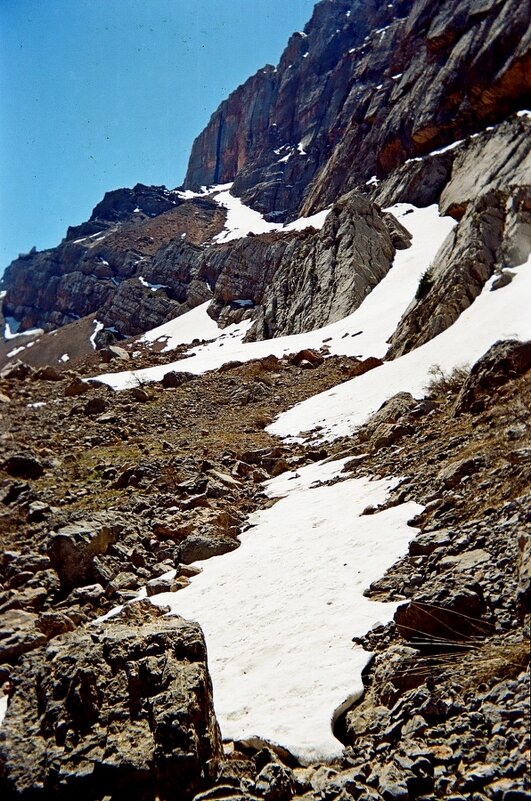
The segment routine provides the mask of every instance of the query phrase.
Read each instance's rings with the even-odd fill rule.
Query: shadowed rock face
[[[333,207],[320,234],[304,240],[297,252],[288,253],[265,292],[256,316],[255,335],[257,339],[266,339],[275,336],[308,331],[343,318],[354,310],[387,273],[393,262],[396,247],[409,247],[410,236],[391,215],[383,215],[379,209],[358,193],[354,192],[345,197]]]
[[[25,657],[5,721],[0,749],[0,789],[4,799],[54,798],[63,801],[76,797],[87,801],[101,798],[101,787],[114,796],[139,801],[157,796],[162,800],[191,798],[199,789],[220,756],[219,733],[212,706],[211,683],[207,672],[205,643],[199,625],[176,618],[159,618],[157,609],[146,602],[105,626],[69,633]]]
[[[454,147],[429,155],[408,160],[370,191],[370,196],[373,201],[384,207],[404,201],[421,207],[440,202],[440,212],[461,219],[470,201],[491,190],[531,185],[531,155],[529,151],[530,122],[528,118],[514,116],[498,126],[489,126],[483,131],[465,140],[457,141]]]
[[[118,295],[117,306],[125,305],[121,299],[125,286],[130,304],[142,306],[142,300],[148,308],[144,313],[132,315],[133,324],[119,327],[119,313],[111,323],[123,335],[135,334],[177,315],[180,309],[175,297],[159,290],[158,295],[149,287],[139,282],[139,275],[149,282],[149,268],[155,255],[170,242],[178,240],[186,250],[200,245],[222,230],[225,218],[225,211],[211,200],[202,197],[185,202],[176,194],[159,187],[143,187],[139,185],[133,190],[118,190],[108,193],[85,224],[68,230],[67,237],[57,248],[21,256],[8,267],[3,278],[7,294],[4,304],[4,315],[20,322],[22,330],[39,326],[47,330],[67,324],[87,315],[112,307]]]
[[[527,10],[519,0],[492,0],[479,4],[450,0],[435,4],[420,0],[383,4],[353,0],[319,2],[304,32],[293,35],[276,69],[268,66],[249,79],[221,105],[194,144],[184,185],[195,188],[203,184],[234,181],[234,192],[260,210],[281,220],[321,208],[374,174],[383,177],[409,157],[420,155],[474,132],[521,107],[529,96],[529,47],[531,36],[526,20]]]

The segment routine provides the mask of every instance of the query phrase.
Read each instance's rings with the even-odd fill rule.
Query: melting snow
[[[12,358],[20,353],[26,349],[25,345],[21,346],[13,349],[7,353],[7,358]]]
[[[30,329],[20,332],[18,330],[20,323],[12,317],[7,317],[5,319],[4,340],[10,340],[18,337],[41,336],[45,331],[41,328]]]
[[[151,344],[165,340],[166,342],[162,352],[166,352],[176,348],[180,345],[189,344],[195,339],[210,340],[221,337],[225,333],[230,333],[234,326],[224,329],[220,329],[215,321],[206,312],[211,301],[207,301],[189,312],[149,331],[138,340],[139,343]],[[172,368],[165,366],[165,372]]]
[[[2,724],[5,716],[7,712],[8,702],[8,695],[2,694],[2,696],[0,696],[0,724]]]
[[[139,276],[138,279],[142,285],[149,289],[153,291],[156,291],[160,289],[165,289],[169,288],[168,285],[156,284],[150,283],[147,281],[141,276]]]
[[[98,333],[104,329],[104,324],[98,320],[94,320],[95,329],[93,333],[90,337],[90,342],[93,349],[96,350],[96,337]]]
[[[453,150],[467,140],[462,139],[461,140],[457,140],[441,148],[432,151],[424,156],[416,157],[406,160],[405,164],[423,161],[426,158],[430,156],[442,154],[449,151]],[[480,134],[475,134],[470,138],[474,138]]]
[[[216,712],[224,738],[243,738],[259,735],[287,747],[302,760],[327,759],[339,756],[343,746],[332,736],[331,723],[334,712],[362,694],[361,673],[371,655],[352,643],[352,638],[391,618],[397,605],[372,602],[363,596],[363,590],[407,551],[407,545],[417,531],[406,523],[423,508],[412,502],[369,516],[360,516],[365,506],[383,503],[397,480],[348,479],[330,486],[313,487],[318,471],[328,479],[340,475],[345,459],[334,463],[313,465],[266,482],[268,496],[283,496],[273,507],[250,516],[251,529],[242,534],[240,549],[201,564],[202,573],[194,577],[190,586],[176,593],[164,593],[150,599],[156,603],[170,606],[172,613],[199,621],[206,635]]]
[[[392,269],[367,297],[356,311],[344,319],[308,333],[294,335],[245,344],[242,340],[252,324],[249,320],[222,330],[207,316],[207,303],[143,336],[142,341],[151,342],[162,336],[170,337],[165,350],[190,342],[196,337],[215,340],[211,343],[192,349],[191,356],[173,363],[139,370],[101,375],[97,378],[116,389],[130,388],[146,381],[160,381],[165,373],[171,370],[188,371],[197,374],[214,369],[231,360],[247,361],[273,354],[279,357],[306,348],[319,348],[326,344],[331,354],[365,357],[370,356],[384,357],[387,349],[387,343],[415,292],[420,277],[429,265],[446,236],[456,224],[450,217],[439,218],[436,205],[418,210],[408,204],[398,204],[390,209],[413,235],[412,247],[397,252]],[[300,220],[287,225],[286,229],[295,230]],[[321,212],[314,217],[324,216],[327,212]]]
[[[273,434],[289,437],[320,428],[314,439],[319,441],[328,440],[350,434],[389,398],[399,391],[409,391],[416,397],[424,397],[430,376],[430,368],[437,364],[445,373],[462,364],[472,364],[498,340],[506,338],[531,339],[531,316],[529,312],[529,298],[531,294],[531,257],[526,264],[514,269],[514,277],[510,284],[494,292],[490,291],[494,278],[487,283],[479,297],[465,310],[451,327],[420,347],[361,376],[302,402],[280,416],[267,430]]]

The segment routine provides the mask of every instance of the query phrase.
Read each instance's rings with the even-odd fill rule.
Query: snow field
[[[259,212],[245,205],[240,198],[233,196],[230,192],[233,183],[228,183],[205,188],[198,192],[188,190],[176,193],[183,199],[188,200],[197,197],[210,197],[227,210],[227,217],[224,230],[214,237],[213,241],[219,243],[232,241],[246,236],[250,233],[259,234],[275,231],[279,232],[297,230],[302,230],[308,227],[321,228],[330,209],[319,212],[307,218],[300,218],[288,224],[267,222]],[[306,155],[301,142],[297,146],[297,152],[301,155]]]
[[[342,747],[332,734],[331,722],[334,712],[362,693],[361,673],[370,655],[351,642],[353,637],[391,619],[397,604],[374,603],[363,596],[363,590],[407,551],[407,544],[417,532],[406,523],[423,508],[412,502],[369,516],[359,516],[365,506],[383,503],[396,480],[347,479],[329,486],[312,487],[318,476],[336,477],[347,460],[311,466],[266,482],[268,496],[284,495],[273,507],[250,516],[251,528],[240,536],[242,545],[234,552],[201,563],[202,571],[188,587],[175,593],[164,593],[150,598],[154,603],[171,606],[171,612],[199,622],[206,636],[216,712],[224,739],[237,739],[258,735],[287,747],[303,761],[339,757]]]
[[[265,495],[280,498],[274,506],[251,516],[239,549],[201,564],[202,570],[183,591],[158,595],[150,600],[170,607],[173,613],[199,621],[206,635],[217,716],[225,739],[262,736],[286,747],[304,761],[330,759],[341,754],[341,745],[332,734],[331,721],[335,712],[362,693],[361,674],[369,655],[351,642],[376,623],[390,621],[397,604],[374,603],[363,596],[363,590],[406,552],[408,543],[418,533],[406,523],[423,508],[411,502],[366,517],[360,513],[368,505],[378,506],[384,502],[397,480],[348,479],[326,486],[316,486],[320,481],[338,479],[347,460],[314,464],[264,483]],[[98,377],[117,389],[159,379],[170,369],[202,373],[231,360],[245,361],[274,353],[279,356],[304,348],[328,345],[330,353],[360,356],[384,356],[389,338],[414,295],[418,280],[455,224],[453,220],[438,217],[436,208],[418,209],[401,204],[392,210],[413,234],[413,247],[397,253],[392,269],[352,315],[315,332],[256,343],[242,343],[249,321],[221,331],[207,315],[207,304],[145,335],[146,342],[167,335],[167,348],[192,341],[195,336],[213,339],[178,362],[161,367]],[[312,429],[318,442],[351,433],[392,394],[405,390],[422,397],[433,364],[448,372],[456,365],[473,362],[501,337],[531,337],[529,306],[531,271],[528,264],[515,269],[512,283],[492,293],[491,282],[449,330],[414,351],[302,403],[281,415],[267,430],[290,439]]]
[[[244,343],[243,339],[252,323],[248,320],[221,330],[207,314],[208,302],[186,314],[145,334],[141,341],[148,343],[162,337],[169,337],[164,351],[191,342],[195,337],[212,338],[212,342],[193,349],[188,357],[172,363],[140,370],[100,375],[96,377],[117,390],[129,388],[145,382],[160,381],[165,373],[172,370],[187,371],[198,374],[221,367],[226,362],[235,360],[244,362],[272,354],[281,357],[305,348],[320,348],[326,344],[330,354],[364,357],[372,356],[383,357],[387,349],[387,342],[415,293],[420,277],[430,264],[446,237],[456,224],[450,217],[439,218],[436,205],[418,210],[409,204],[398,204],[389,209],[412,233],[412,245],[409,249],[397,251],[393,265],[389,272],[365,299],[358,309],[344,319],[307,333],[287,336],[259,342]]]
[[[481,294],[468,309],[464,311],[452,326],[425,344],[395,360],[389,361],[367,373],[298,404],[279,416],[266,430],[270,433],[285,438],[296,438],[304,432],[315,431],[311,438],[318,442],[330,440],[350,434],[388,399],[398,392],[407,391],[420,398],[424,396],[430,379],[430,369],[437,364],[446,373],[458,366],[471,365],[498,340],[508,338],[524,340],[531,338],[530,300],[531,296],[531,257],[526,264],[511,270],[515,275],[510,285],[491,292],[492,278],[485,286]]]

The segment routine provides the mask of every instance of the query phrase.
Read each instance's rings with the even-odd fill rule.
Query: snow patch
[[[288,476],[282,476],[267,483],[269,497],[284,496],[275,505],[250,517],[251,528],[242,534],[240,549],[201,564],[202,570],[185,589],[152,597],[151,602],[170,606],[171,612],[198,621],[205,632],[216,712],[224,738],[237,739],[258,735],[287,747],[302,761],[339,757],[343,748],[331,733],[332,714],[349,698],[363,694],[361,674],[371,655],[351,642],[376,624],[389,622],[397,605],[369,601],[362,591],[407,551],[407,545],[417,531],[406,523],[423,508],[411,502],[368,516],[360,515],[366,506],[382,504],[397,480],[348,479],[330,486],[312,487],[317,477],[315,464],[300,469],[287,493]],[[341,472],[345,460],[325,465],[329,478]]]
[[[8,352],[7,355],[8,358],[12,358],[20,353],[26,349],[26,345],[22,345],[24,346],[17,347]]]
[[[138,342],[150,345],[156,342],[166,341],[162,352],[166,352],[174,349],[180,345],[190,344],[194,339],[211,340],[222,335],[223,331],[212,318],[208,315],[207,310],[211,302],[207,301],[189,312],[149,331],[139,338]],[[166,371],[172,369],[167,366]]]
[[[142,285],[154,292],[160,289],[169,289],[168,285],[156,284],[150,283],[145,279],[141,276],[139,276],[138,279]]]
[[[2,724],[4,719],[7,712],[8,702],[8,695],[3,694],[0,697],[0,727]]]
[[[514,277],[510,284],[494,292],[489,291],[494,277],[488,281],[479,297],[464,311],[453,325],[430,341],[399,358],[388,362],[361,376],[302,402],[281,415],[266,429],[269,433],[286,438],[300,438],[301,433],[313,431],[312,440],[322,442],[349,435],[388,399],[398,392],[407,391],[417,398],[425,396],[431,368],[437,364],[445,373],[462,364],[472,364],[486,352],[496,341],[508,338],[524,340],[531,338],[531,316],[529,312],[529,298],[531,294],[531,257],[526,264],[513,269]]]
[[[29,329],[25,331],[19,331],[20,322],[11,317],[6,317],[5,319],[4,340],[11,340],[20,337],[26,337],[39,336],[44,334],[44,330],[40,328]]]
[[[89,340],[93,349],[96,350],[96,337],[98,333],[104,329],[104,324],[98,320],[94,320],[95,329],[93,333],[90,337]]]

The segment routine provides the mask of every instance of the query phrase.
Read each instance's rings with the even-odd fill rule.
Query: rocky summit
[[[112,191],[52,250],[23,254],[8,267],[1,283],[0,402],[0,794],[7,801],[292,801],[523,801],[531,798],[529,728],[531,587],[530,502],[531,260],[531,9],[523,0],[320,0],[304,30],[292,35],[277,66],[267,65],[226,98],[195,142],[183,186],[137,186]]]

